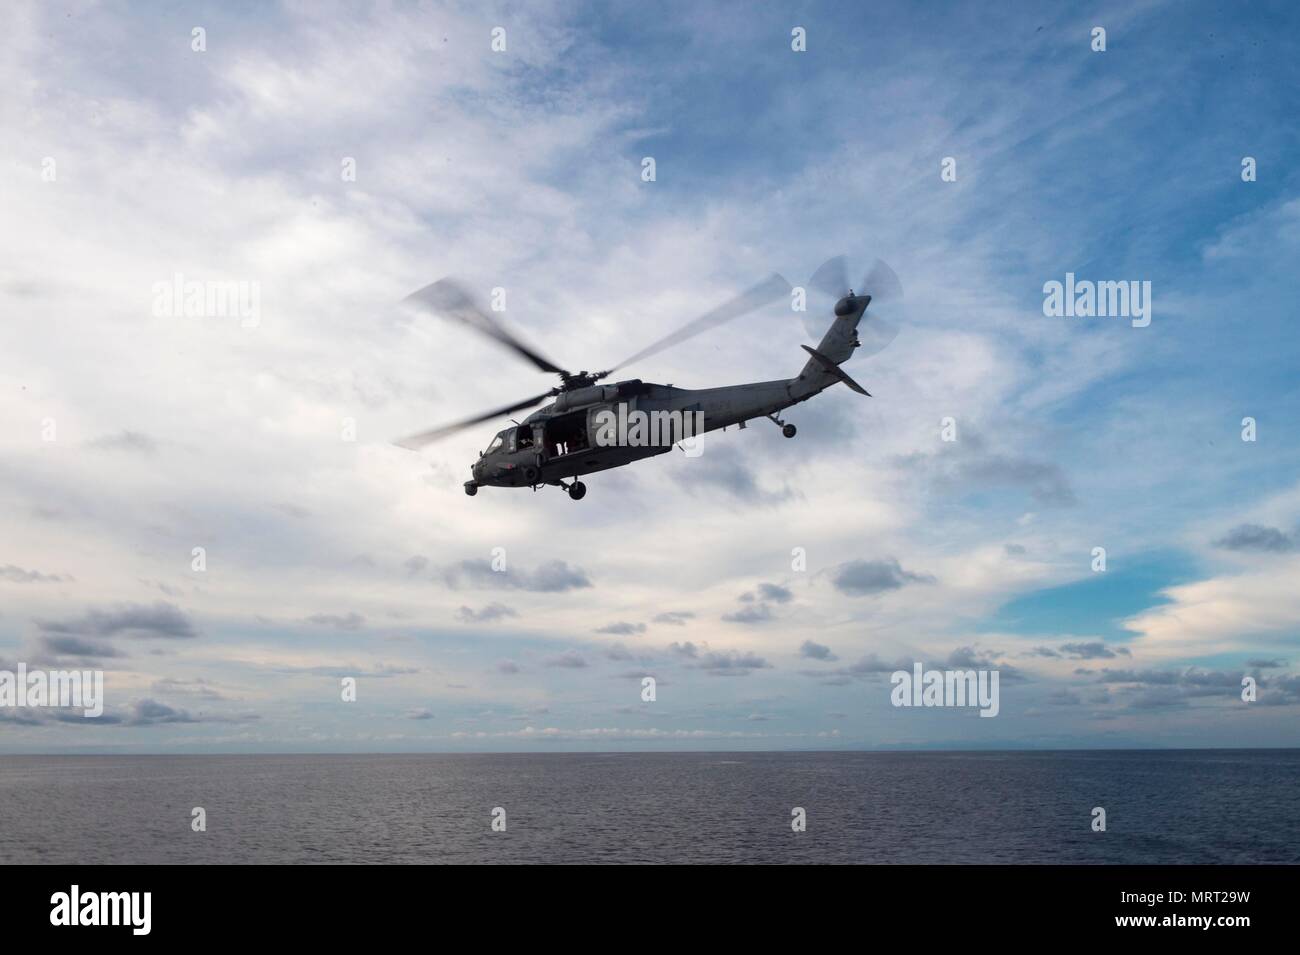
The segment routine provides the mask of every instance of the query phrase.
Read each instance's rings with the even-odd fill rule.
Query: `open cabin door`
[[[587,425],[588,409],[582,409],[548,419],[544,424],[544,436],[543,445],[545,457],[549,460],[581,452],[589,449],[590,443]]]

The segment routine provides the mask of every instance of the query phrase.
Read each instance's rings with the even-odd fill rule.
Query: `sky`
[[[100,719],[54,708],[0,708],[0,753],[1209,747],[1300,746],[1300,337],[1295,322],[1300,244],[1299,14],[1291,3],[908,4],[47,4],[7,3],[0,55],[0,667],[102,669],[107,703]],[[414,453],[394,439],[547,389],[555,383],[488,340],[397,303],[443,275],[505,293],[504,321],[566,368],[604,368],[775,271],[800,288],[824,260],[843,252],[858,275],[878,256],[895,269],[907,295],[886,314],[904,328],[888,349],[845,365],[872,398],[838,387],[784,414],[800,431],[793,441],[765,421],[707,436],[700,457],[672,454],[590,477],[581,503],[554,489],[461,491],[470,466],[501,424],[490,422]],[[629,376],[694,388],[795,376],[831,311],[813,295],[806,314],[783,301],[628,369]],[[890,672],[914,667],[998,670],[1000,711],[892,706]],[[1151,321],[1044,314],[1045,284],[1077,280],[1150,283]],[[243,283],[249,312],[168,310],[158,292],[176,282]]]

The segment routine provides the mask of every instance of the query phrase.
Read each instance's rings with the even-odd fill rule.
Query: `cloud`
[[[1141,639],[1134,642],[1145,657],[1171,659],[1234,651],[1258,654],[1273,652],[1293,639],[1300,614],[1300,591],[1294,584],[1300,569],[1300,558],[1292,554],[1281,555],[1252,567],[1249,572],[1232,574],[1167,587],[1160,592],[1162,602],[1124,620],[1121,625]]]
[[[970,670],[998,670],[1002,683],[1023,682],[1027,679],[1023,673],[1015,667],[997,659],[997,652],[981,651],[971,646],[963,646],[950,651],[944,662],[944,666],[949,669]]]
[[[856,663],[847,668],[847,672],[857,675],[875,675],[883,673],[892,673],[901,670],[911,670],[914,661],[901,658],[893,662],[884,661],[877,655],[872,653],[864,656]]]
[[[354,612],[350,612],[345,615],[323,614],[315,614],[306,618],[307,622],[342,630],[359,630],[365,623],[364,617]]]
[[[648,677],[655,680],[657,686],[662,687],[670,685],[670,681],[652,670],[644,669],[637,669],[633,670],[628,670],[613,674],[617,679],[630,680],[640,682]]]
[[[1106,659],[1113,658],[1119,655],[1130,656],[1130,651],[1125,647],[1121,646],[1111,647],[1100,641],[1092,641],[1088,642],[1079,642],[1065,643],[1060,646],[1061,652],[1069,656],[1079,659]]]
[[[458,618],[466,622],[489,622],[510,617],[517,617],[516,611],[501,603],[493,602],[476,611],[468,606],[461,606],[457,612]]]
[[[1091,677],[1097,682],[1110,688],[1124,707],[1138,711],[1188,707],[1201,700],[1239,706],[1241,702],[1243,672],[1232,670],[1211,670],[1194,666],[1166,669],[1116,669],[1104,668],[1098,671],[1078,670],[1078,675]],[[1272,706],[1300,704],[1300,678],[1287,673],[1259,680],[1259,703]]]
[[[28,570],[11,564],[6,565],[0,565],[0,578],[18,583],[55,583],[72,581],[71,577],[47,574],[32,570]]]
[[[737,600],[746,605],[737,611],[727,613],[722,616],[723,621],[745,624],[755,624],[767,622],[775,618],[769,603],[786,604],[794,598],[792,592],[786,587],[770,583],[760,583],[755,590],[742,593]]]
[[[44,637],[40,643],[44,651],[58,656],[77,657],[92,659],[120,657],[124,655],[109,644],[70,634]]]
[[[983,655],[972,646],[963,646],[955,649],[949,653],[946,659],[947,667],[955,669],[993,669],[998,666],[990,656]]]
[[[7,708],[0,708],[0,724],[7,723],[15,725],[33,727],[39,726],[46,727],[57,725],[64,727],[79,727],[90,729],[101,727],[122,725],[127,721],[121,713],[107,710],[98,717],[86,718],[82,709],[73,708],[25,707],[11,709]]]
[[[1078,694],[1068,689],[1061,689],[1048,694],[1046,701],[1051,704],[1061,706],[1077,706],[1082,704],[1082,701]]]
[[[273,664],[266,668],[275,672],[327,676],[335,679],[350,678],[378,678],[382,679],[413,675],[421,672],[419,668],[399,665],[388,665],[381,662],[367,665],[348,662],[335,665],[309,665]]]
[[[574,669],[586,668],[589,664],[577,651],[566,651],[564,653],[546,658],[543,662],[544,666],[550,667]]]
[[[828,661],[833,661],[837,659],[828,646],[817,643],[811,640],[805,640],[800,647],[800,656],[804,658]]]
[[[712,651],[707,645],[698,645],[693,642],[673,642],[668,648],[669,652],[685,661],[685,666],[706,671],[709,675],[744,676],[756,669],[770,668],[771,664],[763,658],[751,652],[738,650]]]
[[[1095,672],[1097,682],[1106,683],[1138,684],[1149,686],[1176,686],[1188,688],[1220,688],[1229,687],[1240,690],[1242,673],[1206,670],[1196,667],[1187,667],[1179,669],[1159,670],[1150,669],[1142,670],[1103,668]],[[1091,671],[1078,671],[1084,673]]]
[[[762,623],[772,620],[774,615],[767,604],[760,603],[740,609],[740,610],[723,614],[722,619],[729,622],[748,624]]]
[[[32,708],[6,708],[0,708],[0,724],[7,723],[11,725],[33,727],[42,725],[48,717],[48,711]]]
[[[406,719],[421,721],[434,719],[434,714],[426,708],[417,708],[407,712]]]
[[[1256,524],[1245,523],[1235,526],[1225,536],[1214,542],[1214,546],[1235,551],[1245,551],[1279,553],[1295,550],[1296,542],[1293,537],[1275,528]]]
[[[930,583],[936,582],[933,577],[904,570],[896,559],[888,558],[874,561],[856,560],[841,564],[832,574],[832,585],[842,593],[852,596],[872,595],[898,589],[911,582]]]
[[[206,700],[223,701],[229,699],[211,681],[201,678],[191,680],[167,677],[154,681],[153,688],[156,693],[171,694],[179,693],[199,697]]]
[[[116,434],[104,436],[90,441],[88,446],[97,450],[122,451],[124,452],[151,455],[157,452],[157,443],[150,437],[142,433],[124,430]]]
[[[571,567],[563,560],[553,560],[540,565],[531,573],[520,570],[493,571],[491,563],[485,559],[463,560],[458,564],[444,569],[442,576],[449,587],[456,589],[463,583],[478,588],[515,589],[533,592],[548,593],[558,593],[593,587],[585,571],[577,567]]]
[[[1004,487],[1024,489],[1038,505],[1062,507],[1076,504],[1076,496],[1062,469],[1056,464],[990,450],[982,436],[966,428],[957,441],[942,443],[939,451],[931,453],[917,452],[899,457],[896,463],[905,470],[917,472],[930,477],[937,489],[949,494],[966,494],[978,490]]]
[[[644,633],[647,629],[645,623],[632,623],[619,621],[597,628],[595,632],[604,634],[619,635],[634,635]]]
[[[936,665],[928,662],[937,659],[942,661],[938,667],[961,670],[997,670],[1003,682],[1024,682],[1025,676],[1014,667],[996,660],[994,656],[970,646],[961,646],[943,655],[931,653],[886,660],[874,653],[867,654],[851,665],[832,669],[808,670],[802,671],[803,675],[810,677],[825,685],[844,685],[856,680],[876,680],[885,675],[899,671],[912,672],[918,661],[932,670]]]
[[[176,639],[189,639],[199,636],[188,616],[176,606],[163,602],[157,602],[152,605],[124,604],[109,610],[92,609],[81,618],[58,620],[37,618],[35,622],[39,629],[46,634],[105,636],[125,635],[135,637]]]
[[[746,651],[728,650],[726,651],[710,651],[700,654],[693,666],[715,676],[746,676],[756,669],[770,668],[772,664],[756,654]]]
[[[1030,655],[1052,658],[1065,657],[1075,659],[1111,659],[1119,655],[1130,656],[1130,652],[1128,648],[1121,646],[1111,647],[1101,641],[1063,643],[1056,648],[1045,646],[1037,647],[1030,651]]]
[[[131,709],[131,715],[127,721],[130,726],[148,726],[172,723],[192,723],[199,722],[188,711],[172,707],[152,699],[143,699],[134,703]]]
[[[150,698],[146,698],[133,702],[121,722],[128,726],[139,727],[148,727],[175,724],[216,723],[241,723],[260,720],[260,715],[250,713],[238,714],[203,713],[195,714],[185,709],[175,707]],[[87,722],[98,722],[105,718],[101,717]],[[65,713],[60,716],[69,716]]]
[[[700,495],[711,492],[720,492],[745,504],[771,506],[787,500],[792,496],[788,488],[777,491],[766,489],[759,484],[757,471],[750,466],[741,452],[733,445],[724,443],[724,435],[707,436],[704,453],[681,464],[673,473],[680,486],[689,494]]]
[[[512,675],[521,672],[521,668],[515,661],[509,660],[501,660],[496,665],[497,672],[507,675]]]
[[[673,611],[667,611],[656,615],[652,618],[653,622],[667,625],[678,626],[684,626],[687,621],[694,618],[695,614],[691,612]]]
[[[803,675],[812,677],[827,685],[845,685],[854,680],[871,679],[900,670],[911,671],[913,660],[902,659],[892,662],[883,661],[875,652],[864,656],[855,663],[845,667],[841,667],[830,670],[804,670]]]
[[[790,601],[793,596],[791,591],[787,588],[775,584],[767,583],[760,583],[758,587],[758,598],[776,603],[785,603]]]
[[[429,562],[426,557],[420,555],[416,555],[407,559],[403,564],[409,576],[416,576],[425,570]]]

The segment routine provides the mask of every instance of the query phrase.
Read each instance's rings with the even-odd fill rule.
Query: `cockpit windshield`
[[[487,454],[491,454],[500,449],[504,442],[504,432],[495,437],[484,453]]]

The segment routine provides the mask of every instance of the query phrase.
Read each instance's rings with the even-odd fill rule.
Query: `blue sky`
[[[1297,745],[1300,543],[1300,338],[1295,329],[1300,202],[1295,115],[1300,16],[1289,4],[1042,4],[582,5],[168,7],[14,5],[1,43],[4,233],[0,269],[0,515],[0,666],[102,666],[108,717],[92,724],[0,709],[0,752]],[[443,274],[508,291],[507,321],[568,367],[602,367],[777,269],[797,286],[841,251],[859,275],[875,255],[889,261],[906,287],[902,334],[884,353],[849,364],[873,399],[836,389],[788,413],[801,432],[790,442],[764,422],[712,439],[698,460],[675,455],[593,477],[581,505],[556,492],[459,491],[493,424],[413,454],[392,439],[551,386],[505,352],[391,304]],[[697,387],[790,376],[803,364],[804,320],[779,305],[627,370],[644,379]],[[912,662],[1001,669],[1001,714],[892,708],[887,670]],[[1043,284],[1078,278],[1152,283],[1152,322],[1044,316]],[[258,282],[260,321],[154,315],[151,288],[179,273],[192,280]],[[1245,674],[1259,680],[1259,702],[1240,701]],[[355,704],[339,699],[343,676],[359,680]],[[641,702],[642,676],[659,680],[655,702]],[[1243,156],[1257,160],[1257,181],[1242,181]],[[807,52],[790,49],[793,28],[806,29]],[[503,547],[506,572],[482,571]]]

